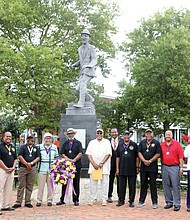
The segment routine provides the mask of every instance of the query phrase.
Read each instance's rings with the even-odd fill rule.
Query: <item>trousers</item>
[[[141,186],[140,191],[140,195],[139,202],[145,203],[144,202],[145,200],[147,195],[148,183],[148,181],[150,185],[151,199],[153,204],[157,204],[158,203],[157,188],[156,183],[157,173],[155,172],[150,172],[144,171],[140,173]]]
[[[162,165],[162,182],[164,191],[165,201],[167,203],[172,204],[175,206],[180,206],[181,201],[180,190],[180,183],[179,166],[168,166]]]
[[[75,178],[73,180],[73,184],[76,195],[75,195],[73,191],[72,195],[73,201],[75,204],[75,202],[79,202],[80,188],[80,173],[81,169],[79,168],[75,170],[77,171],[75,174]],[[67,185],[62,185],[62,194],[60,200],[62,202],[64,202],[65,193]]]
[[[21,166],[19,169],[18,174],[18,179],[19,183],[17,193],[17,199],[16,204],[17,204],[21,205],[23,200],[24,192],[25,189],[25,204],[31,204],[31,196],[33,189],[34,180],[36,172],[36,167],[34,166],[31,171],[28,171],[27,168]]]
[[[87,86],[90,81],[93,77],[83,74],[81,75],[80,75],[77,87],[78,88],[76,88],[78,92],[79,90],[79,99],[78,103],[84,105],[84,104],[87,98],[88,100],[86,101],[93,101],[93,99],[87,92]]]
[[[107,174],[103,174],[102,176],[102,180],[100,180],[101,182],[101,195],[102,201],[106,201],[108,197],[108,193],[109,181],[109,175]],[[93,201],[94,201],[97,194],[98,182],[98,180],[92,180],[92,174],[90,174],[90,200]]]
[[[190,208],[190,170],[187,171],[188,183],[187,196],[187,208]]]
[[[136,189],[136,175],[132,176],[128,176],[120,175],[119,178],[119,201],[123,203],[125,202],[126,190],[127,180],[128,180],[129,196],[129,203],[133,203],[135,199]]]
[[[111,198],[112,197],[114,182],[114,181],[116,177],[117,187],[117,194],[119,198],[119,177],[120,176],[116,175],[116,168],[112,168],[110,171],[109,180],[109,187],[108,194],[108,198]]]
[[[1,168],[0,169],[0,209],[4,208],[8,208],[10,207],[10,203],[12,194],[12,189],[14,177],[14,172],[10,173],[11,174],[7,173],[6,172],[6,171]]]
[[[50,188],[50,178],[49,174],[44,174],[38,173],[38,188],[37,201],[38,203],[42,203],[44,190],[45,186],[45,182],[47,185],[47,202],[52,202],[53,198],[53,195]]]

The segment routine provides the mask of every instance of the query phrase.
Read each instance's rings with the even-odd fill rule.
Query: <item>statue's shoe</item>
[[[84,107],[84,105],[80,104],[74,104],[73,107],[80,108]]]

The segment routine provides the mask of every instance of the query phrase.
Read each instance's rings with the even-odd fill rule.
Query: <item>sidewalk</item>
[[[146,201],[146,205],[141,208],[133,207],[135,208],[130,208],[127,204],[120,207],[116,207],[117,202],[116,201],[110,204],[105,207],[101,206],[98,196],[97,200],[98,200],[96,204],[92,206],[87,205],[88,201],[89,189],[89,179],[81,179],[81,188],[80,205],[77,207],[74,206],[72,202],[71,191],[66,205],[58,206],[54,204],[59,201],[60,193],[61,186],[57,186],[56,189],[54,199],[54,203],[52,207],[48,207],[45,199],[46,193],[44,193],[44,201],[42,207],[36,207],[37,188],[34,189],[32,197],[32,202],[35,207],[30,209],[24,207],[16,209],[15,211],[8,212],[4,212],[0,219],[5,220],[113,220],[117,219],[119,220],[124,218],[130,220],[137,219],[148,220],[152,219],[157,220],[186,220],[190,219],[190,214],[186,210],[186,198],[182,196],[182,202],[180,211],[174,213],[173,209],[166,210],[163,208],[165,205],[163,193],[159,193],[159,209],[152,209],[150,198],[150,194],[148,194]],[[12,205],[16,200],[16,191],[14,189],[12,199]],[[137,193],[136,198],[135,205],[137,205],[139,196],[139,189],[137,189]],[[114,187],[114,199],[117,200],[116,193],[116,187]]]

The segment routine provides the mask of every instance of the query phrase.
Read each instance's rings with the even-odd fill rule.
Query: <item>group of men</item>
[[[153,131],[150,129],[145,130],[145,138],[138,145],[129,139],[131,135],[129,131],[124,131],[122,140],[118,138],[117,129],[112,129],[111,132],[112,137],[110,140],[112,148],[112,158],[113,164],[110,173],[110,183],[108,197],[108,202],[112,202],[113,181],[115,176],[114,173],[116,170],[117,186],[118,202],[117,206],[121,206],[125,204],[126,186],[128,180],[129,196],[129,206],[134,208],[134,202],[136,191],[136,178],[138,173],[140,172],[140,198],[137,207],[141,208],[145,205],[145,201],[147,194],[148,185],[150,185],[150,190],[153,210],[154,209],[158,208],[158,201],[156,181],[158,173],[158,158],[161,158],[162,168],[162,180],[166,205],[164,208],[167,209],[174,207],[174,211],[179,211],[181,206],[180,187],[180,178],[183,174],[183,165],[184,157],[183,150],[179,142],[173,139],[173,133],[169,130],[165,132],[165,141],[160,144],[154,137]],[[189,204],[189,197],[188,195],[187,211],[190,211]],[[188,159],[188,155],[186,152],[185,155]],[[115,138],[117,145],[115,148]]]
[[[152,129],[145,130],[145,138],[138,145],[130,139],[131,135],[129,131],[125,130],[120,139],[116,128],[111,129],[111,137],[105,140],[103,129],[99,128],[96,131],[96,139],[90,141],[86,151],[89,160],[90,190],[90,200],[89,205],[93,205],[97,195],[98,181],[93,175],[94,171],[101,170],[101,185],[102,205],[105,206],[109,203],[113,202],[112,195],[114,182],[116,177],[118,201],[117,206],[121,206],[125,204],[126,192],[126,186],[128,182],[129,194],[129,206],[134,207],[136,191],[136,181],[137,175],[140,171],[140,198],[137,207],[144,207],[147,194],[148,184],[150,187],[152,206],[154,209],[158,208],[158,200],[156,182],[158,171],[158,158],[161,158],[162,168],[162,180],[166,205],[164,208],[167,209],[174,207],[174,211],[179,211],[181,206],[180,189],[180,178],[183,174],[183,167],[184,155],[188,160],[188,181],[190,177],[190,146],[186,148],[184,154],[180,142],[174,141],[172,131],[165,131],[165,141],[160,144],[154,137]],[[50,188],[49,177],[51,163],[59,156],[56,145],[52,144],[52,136],[49,132],[44,134],[44,141],[38,147],[34,145],[34,138],[31,134],[27,136],[27,143],[20,147],[18,154],[19,164],[19,184],[17,192],[17,199],[14,205],[10,206],[12,187],[14,176],[14,172],[17,162],[17,156],[15,148],[11,143],[12,135],[10,132],[5,132],[2,143],[0,145],[0,214],[4,211],[10,211],[15,209],[21,207],[25,190],[25,207],[32,208],[31,197],[36,170],[38,173],[38,193],[36,207],[42,206],[43,194],[46,183],[47,185],[47,205],[52,206],[53,195]],[[80,177],[82,150],[82,146],[81,142],[75,139],[76,132],[73,128],[69,128],[66,133],[68,140],[60,147],[60,155],[66,159],[75,163],[77,172],[73,181],[75,193],[73,193],[73,202],[75,206],[79,206],[80,184]],[[65,204],[64,198],[65,196],[66,185],[63,185],[60,200],[56,205],[60,205]],[[189,180],[188,183],[187,211],[190,211],[190,197]]]
[[[103,206],[107,205],[107,202],[113,202],[112,197],[114,180],[116,179],[117,183],[118,207],[125,204],[126,190],[126,186],[128,182],[129,194],[129,207],[135,207],[134,203],[136,191],[136,181],[137,175],[140,171],[140,198],[137,207],[141,208],[145,205],[145,201],[147,194],[148,184],[150,188],[152,204],[153,209],[158,208],[158,201],[156,181],[158,173],[158,159],[161,158],[162,168],[162,180],[166,205],[164,208],[168,209],[173,207],[174,211],[179,211],[181,206],[180,187],[180,178],[183,174],[183,165],[184,157],[183,150],[179,142],[173,139],[173,133],[169,130],[165,132],[165,141],[160,144],[154,137],[153,131],[150,129],[145,130],[145,138],[138,145],[130,139],[131,134],[128,130],[124,131],[121,138],[118,137],[118,132],[116,128],[112,128],[111,131],[111,137],[107,140],[103,138],[104,133],[102,129],[97,129],[96,134],[96,139],[91,141],[88,146],[86,151],[90,164],[89,168],[90,180],[90,200],[89,205],[93,205],[97,190],[97,180],[93,180],[93,170],[102,169],[102,175],[101,183],[102,193],[102,204]],[[189,159],[190,149],[186,147],[185,156]],[[190,201],[190,196],[188,196],[187,205],[187,211],[190,211],[189,203]]]
[[[122,135],[122,138],[119,137],[118,132],[116,128],[111,129],[111,136],[109,139],[105,139],[103,129],[99,128],[96,131],[96,139],[90,141],[85,152],[89,160],[89,168],[88,172],[90,176],[90,198],[89,205],[93,205],[97,196],[98,180],[101,180],[101,185],[102,205],[105,206],[109,203],[113,202],[112,196],[115,177],[116,179],[118,200],[117,207],[121,206],[125,204],[126,192],[126,186],[128,182],[129,194],[129,206],[134,208],[134,204],[136,192],[136,183],[137,175],[140,171],[140,198],[137,207],[144,207],[147,194],[148,184],[150,188],[152,204],[153,209],[158,208],[158,200],[156,182],[158,171],[158,159],[161,158],[162,168],[162,179],[166,204],[164,208],[167,209],[174,207],[174,211],[179,211],[181,206],[180,189],[180,178],[183,174],[183,166],[184,156],[182,148],[179,142],[174,141],[172,131],[165,131],[165,141],[160,144],[154,137],[153,131],[150,129],[145,130],[145,138],[138,145],[130,139],[131,135],[129,131],[125,130]],[[81,144],[78,144],[78,149],[75,155],[71,155],[69,152],[70,132],[75,141],[77,141],[74,137],[74,129],[68,129],[67,133],[69,140],[63,144],[61,152],[62,156],[74,162],[78,161],[79,162],[82,155],[81,151]],[[78,170],[77,180],[74,184],[75,191],[77,192],[77,198],[73,195],[73,199],[74,205],[79,205],[79,188],[80,170]],[[95,170],[101,170],[101,179],[94,179],[93,174]],[[62,196],[57,204],[58,205],[64,204],[63,198],[64,192]],[[189,203],[190,199],[188,195],[187,211],[190,211]],[[189,149],[185,154],[188,159]]]
[[[48,133],[45,133],[43,143],[38,146],[35,146],[34,141],[34,136],[29,134],[27,137],[27,142],[20,147],[18,154],[19,163],[18,180],[19,183],[17,193],[17,199],[15,203],[12,207],[10,205],[14,175],[14,171],[16,167],[17,163],[17,155],[15,147],[11,144],[12,138],[12,134],[9,132],[5,132],[3,136],[3,140],[0,146],[0,215],[2,215],[2,211],[11,211],[17,208],[21,207],[23,200],[24,192],[25,190],[25,197],[24,201],[25,203],[25,207],[32,208],[34,207],[31,203],[31,198],[36,170],[38,173],[38,184],[37,207],[41,206],[42,202],[44,189],[47,183],[47,205],[52,206],[53,195],[50,188],[49,178],[50,168],[51,163],[57,158],[59,157],[58,151],[56,145],[52,144],[52,134]]]

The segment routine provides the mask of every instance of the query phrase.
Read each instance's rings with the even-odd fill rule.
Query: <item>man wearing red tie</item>
[[[117,194],[119,199],[119,179],[118,175],[116,175],[116,152],[118,145],[118,144],[123,142],[123,139],[119,138],[118,136],[118,132],[117,128],[112,128],[111,131],[111,138],[109,138],[110,144],[111,142],[112,151],[111,164],[111,168],[109,178],[109,185],[108,198],[108,202],[111,203],[113,202],[112,198],[113,188],[114,180],[116,176],[117,181]]]

